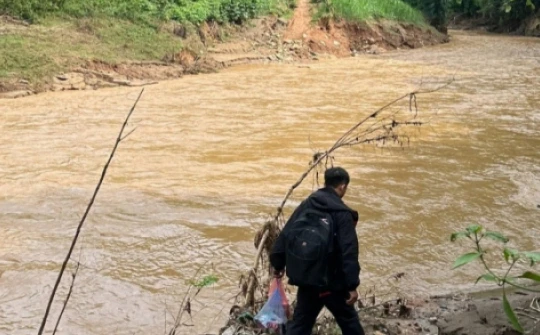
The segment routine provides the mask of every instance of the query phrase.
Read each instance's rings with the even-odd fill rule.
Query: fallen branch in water
[[[124,122],[121,127],[120,131],[109,157],[103,169],[101,176],[83,216],[80,221],[68,252],[63,262],[52,292],[50,296],[42,322],[37,335],[42,335],[49,315],[52,304],[66,268],[69,262],[82,228],[93,205],[106,175],[109,166],[120,143],[122,141],[131,134],[131,132],[124,136],[123,134],[125,129],[132,114],[144,91],[144,88],[138,96],[134,104],[130,110]],[[58,324],[71,294],[71,288],[59,318],[57,321],[57,326]],[[72,284],[73,285],[75,279],[75,275]]]
[[[447,82],[432,89],[419,89],[403,95],[386,104],[359,121],[347,131],[327,150],[323,152],[317,152],[313,157],[308,168],[288,190],[271,221],[267,222],[262,229],[256,236],[255,246],[257,250],[253,266],[247,276],[247,288],[244,289],[245,293],[244,305],[253,307],[256,288],[257,274],[264,249],[269,254],[274,241],[269,240],[269,236],[275,236],[285,222],[283,215],[284,207],[295,189],[299,187],[309,174],[324,162],[325,168],[333,159],[332,154],[340,148],[364,144],[382,144],[392,143],[403,146],[405,142],[409,143],[408,136],[399,134],[397,130],[405,126],[420,126],[426,123],[416,119],[418,115],[417,95],[434,93],[446,88],[455,80],[451,79]],[[412,117],[402,120],[396,118],[403,109],[391,110],[395,105],[408,99],[408,112],[413,113]]]

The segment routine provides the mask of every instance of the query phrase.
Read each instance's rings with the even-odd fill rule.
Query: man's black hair
[[[325,185],[328,186],[335,188],[342,184],[348,185],[350,181],[350,179],[349,175],[346,170],[340,167],[334,167],[325,171],[324,177],[325,179]]]

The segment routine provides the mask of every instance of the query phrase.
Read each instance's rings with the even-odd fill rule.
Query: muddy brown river
[[[422,117],[430,123],[416,130],[406,150],[370,146],[346,148],[335,153],[335,163],[349,169],[353,178],[346,201],[360,212],[361,218],[357,231],[360,239],[363,291],[372,286],[384,287],[389,276],[401,272],[407,273],[399,289],[414,296],[467,289],[481,271],[477,265],[451,271],[452,261],[467,245],[449,243],[449,234],[473,222],[506,233],[514,246],[523,250],[540,249],[540,70],[540,39],[454,32],[451,43],[435,47],[315,63],[303,68],[298,65],[255,65],[235,67],[217,74],[192,76],[147,87],[129,126],[137,129],[119,148],[73,256],[83,264],[58,334],[161,334],[177,309],[190,277],[202,266],[202,274],[215,274],[220,282],[205,290],[194,303],[194,320],[187,319],[182,332],[201,334],[219,329],[237,292],[238,276],[253,264],[253,234],[276,209],[289,186],[301,175],[316,150],[324,150],[356,121],[394,98],[416,87],[455,78],[455,83],[441,92],[417,97]],[[131,87],[93,91],[48,93],[0,104],[0,334],[34,334],[37,330],[59,268],[123,120],[139,91]],[[315,185],[309,177],[289,202],[288,213]],[[60,303],[54,306],[49,327],[53,327]],[[67,273],[59,297],[66,293],[70,277]]]

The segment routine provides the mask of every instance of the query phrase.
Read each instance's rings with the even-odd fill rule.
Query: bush
[[[435,22],[440,25],[446,25],[449,17],[456,16],[462,16],[474,18],[483,18],[488,22],[501,27],[517,28],[523,21],[540,9],[540,0],[403,0],[412,6],[421,10],[431,22]]]
[[[0,0],[0,13],[10,15],[32,21],[49,14],[62,14],[79,18],[88,17],[110,17],[129,20],[135,22],[149,22],[157,20],[175,20],[181,22],[199,23],[211,20],[222,22],[242,23],[259,15],[275,11],[284,6],[280,6],[282,2],[287,0],[167,0],[117,0],[113,1],[107,0]]]
[[[408,22],[417,24],[421,24],[425,23],[423,16],[421,12],[400,0],[388,0],[384,1],[374,0],[324,0],[322,11],[329,13],[337,18],[341,18],[352,21],[362,21],[385,18],[402,22]]]

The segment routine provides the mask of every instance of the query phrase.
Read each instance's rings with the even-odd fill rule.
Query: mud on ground
[[[361,322],[367,335],[515,335],[520,334],[512,328],[503,310],[502,300],[500,291],[483,292],[481,296],[461,294],[430,297],[426,299],[415,299],[409,300],[402,298],[367,304],[358,308]],[[540,296],[529,293],[515,292],[509,295],[509,301],[518,315],[521,323],[527,334],[540,335],[540,311],[538,307]],[[246,335],[265,334],[269,332],[256,327],[254,322],[245,318],[248,312],[233,308],[230,320],[226,327],[222,328],[220,335]],[[322,335],[328,335],[341,334],[334,320],[328,312],[323,312],[313,330],[313,334]]]

